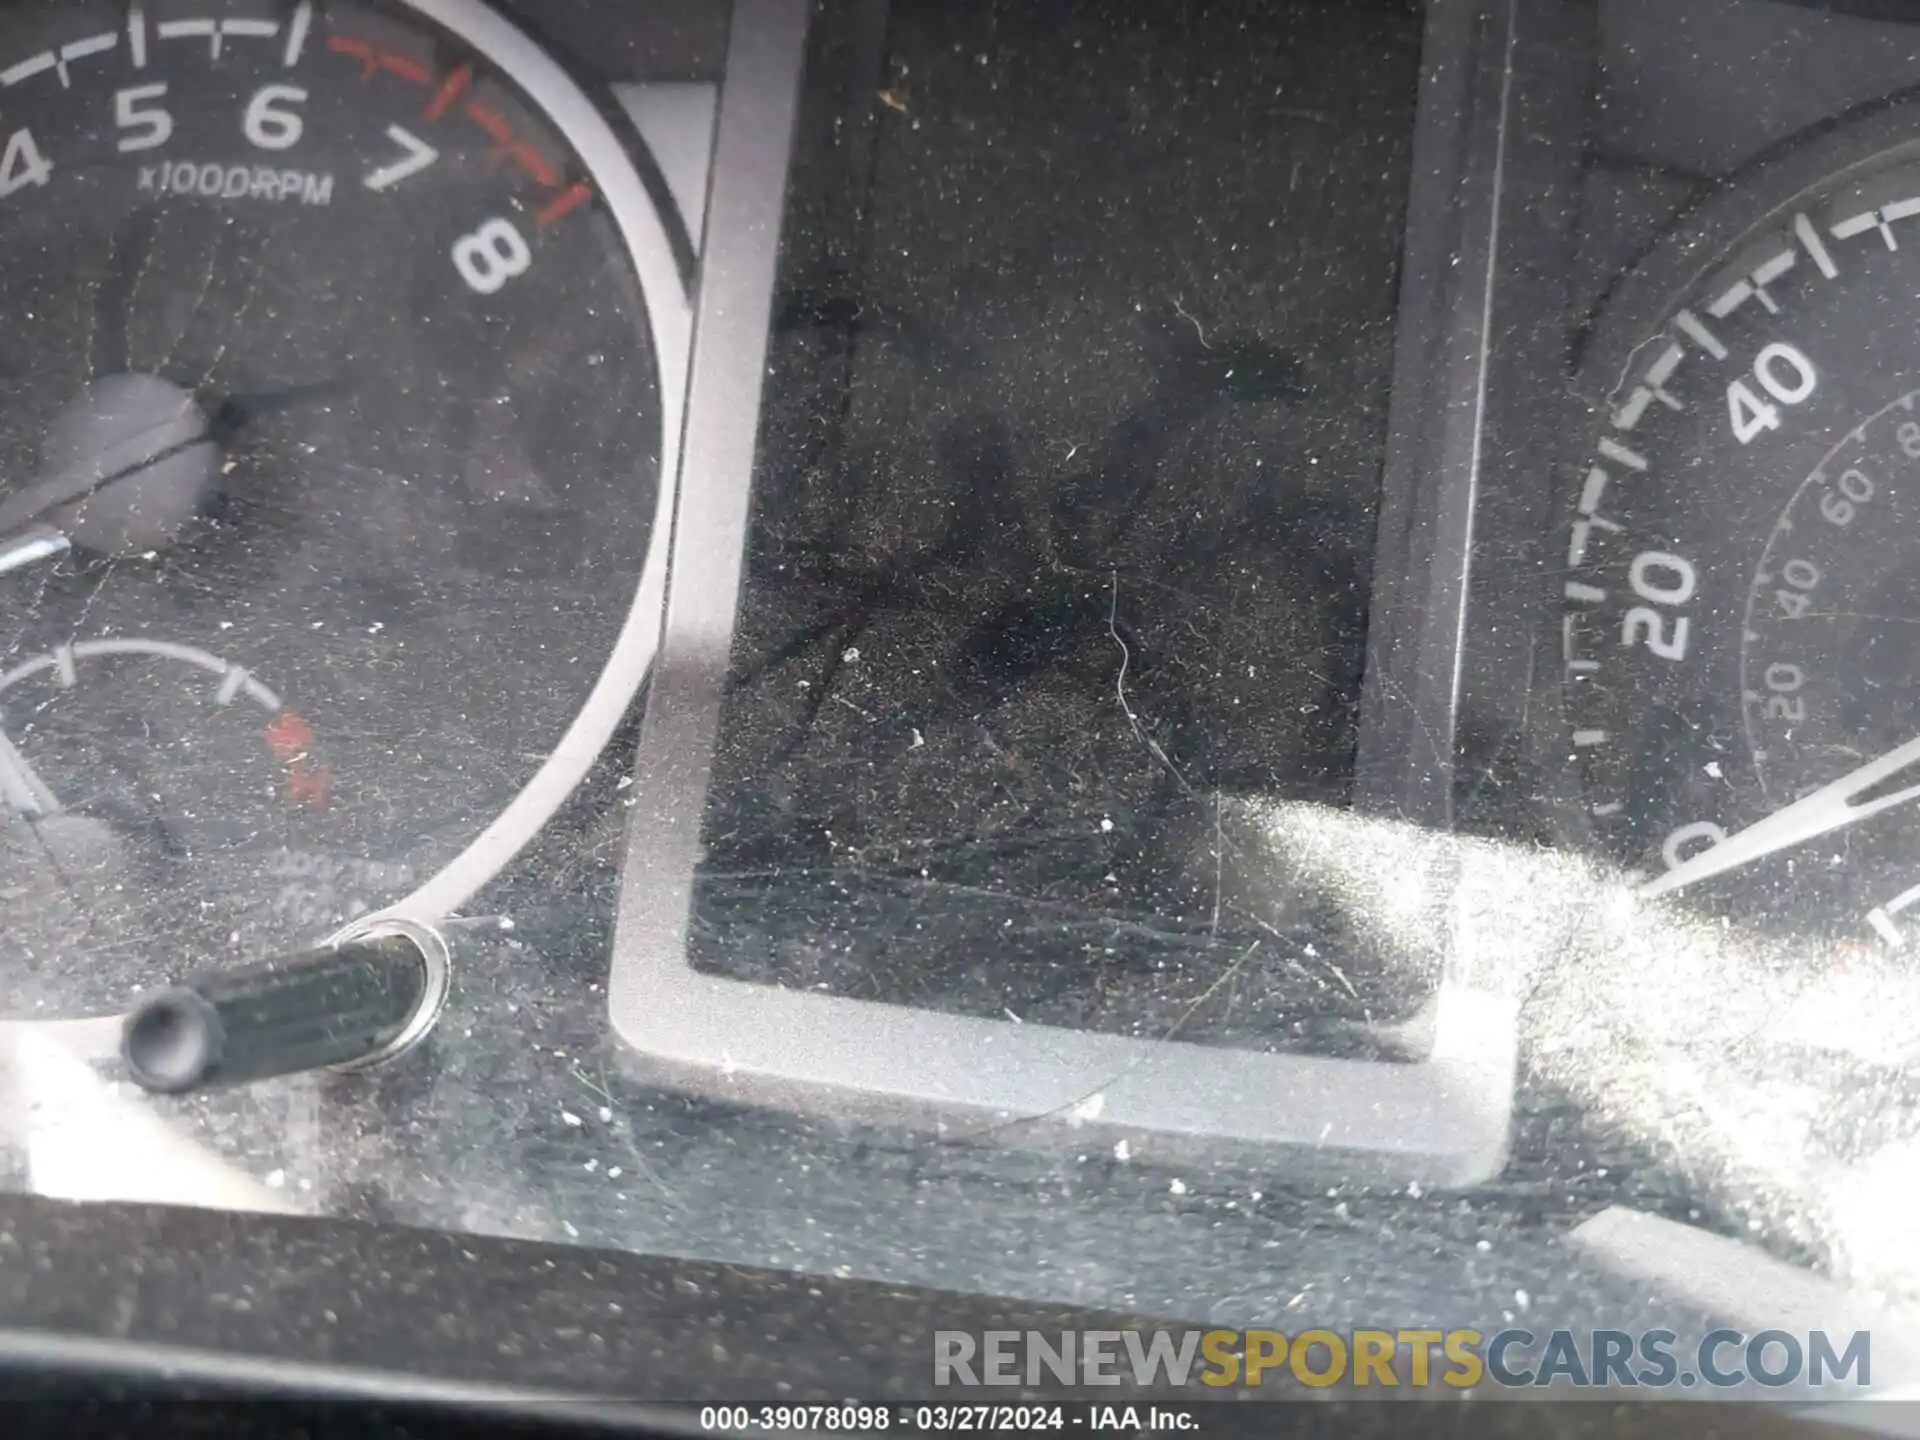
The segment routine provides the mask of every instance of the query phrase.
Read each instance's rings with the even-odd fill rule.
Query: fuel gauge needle
[[[1862,800],[1857,798],[1920,760],[1920,738],[1916,738],[1724,839],[1638,887],[1639,895],[1650,898],[1668,893],[1810,841],[1884,811],[1920,798],[1920,783]]]
[[[0,731],[0,799],[7,808],[28,819],[43,819],[61,812],[60,802],[26,760],[4,731]]]

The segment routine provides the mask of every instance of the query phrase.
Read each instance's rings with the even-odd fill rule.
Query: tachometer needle
[[[59,813],[61,806],[59,801],[29,764],[4,731],[0,731],[0,800],[8,808],[27,819],[42,819]]]
[[[1920,783],[1862,800],[1857,798],[1920,760],[1920,738],[1915,738],[1845,776],[1818,789],[1640,885],[1638,893],[1646,898],[1665,894],[1810,841],[1891,808],[1920,799]]]
[[[70,541],[66,535],[49,527],[35,526],[11,536],[0,538],[0,575],[25,568],[39,561],[60,555],[70,548]]]
[[[141,402],[161,412],[150,417],[143,411],[131,411],[132,421],[122,421],[123,434],[108,430],[101,422],[92,421],[85,404],[94,403],[105,406],[120,399],[118,390],[96,381],[93,389],[107,397],[99,401],[91,392],[73,412],[82,418],[73,423],[85,442],[71,445],[79,454],[0,502],[0,533],[25,526],[52,509],[78,502],[118,481],[129,479],[173,456],[208,441],[209,423],[190,396],[152,377],[110,377],[125,382],[141,381],[145,389],[135,392]]]

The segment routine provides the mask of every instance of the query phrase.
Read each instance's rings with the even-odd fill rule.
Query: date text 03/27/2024
[[[866,1433],[895,1430],[905,1434],[1000,1434],[1009,1432],[1082,1430],[1091,1433],[1198,1433],[1203,1425],[1196,1409],[1166,1404],[1001,1404],[956,1402],[912,1405],[726,1405],[702,1407],[698,1420],[703,1430],[727,1433]]]

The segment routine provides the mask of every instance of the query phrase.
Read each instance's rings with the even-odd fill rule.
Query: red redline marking
[[[557,188],[560,180],[543,156],[529,142],[516,142],[507,153],[538,183],[548,189]]]
[[[475,101],[469,101],[466,107],[467,116],[496,144],[492,158],[510,157],[535,180],[547,188],[555,188],[559,182],[551,167],[534,147],[515,138],[511,125],[503,115]]]
[[[361,64],[363,84],[370,81],[379,65],[374,47],[366,42],[350,36],[334,36],[329,38],[329,48],[336,52],[357,58]]]
[[[577,182],[552,200],[536,213],[536,224],[543,229],[551,225],[591,198],[593,189],[586,182]]]
[[[464,90],[471,80],[471,67],[463,63],[450,72],[423,113],[425,119],[430,121],[440,119]]]
[[[431,75],[426,66],[410,57],[392,52],[382,52],[379,58],[382,68],[412,83],[424,86],[430,83]]]
[[[512,129],[502,115],[481,105],[477,101],[468,103],[466,110],[468,117],[486,133],[496,144],[504,149],[513,143]]]
[[[314,742],[315,732],[312,726],[303,716],[292,710],[283,710],[270,721],[265,729],[266,744],[275,757],[285,761],[297,760]]]
[[[493,141],[493,161],[508,156],[534,181],[547,190],[558,190],[562,182],[550,161],[530,142],[516,139],[512,125],[503,114],[473,99],[464,105],[466,116]],[[364,83],[379,71],[388,71],[411,83],[427,86],[433,82],[429,69],[411,57],[375,47],[368,42],[352,36],[330,36],[329,48],[360,60]],[[429,121],[439,121],[472,85],[472,66],[462,62],[446,75],[424,109],[423,118]],[[591,197],[591,188],[582,183],[566,190],[535,215],[542,228],[554,222]]]
[[[423,86],[430,83],[431,75],[426,66],[411,57],[396,52],[378,49],[368,42],[352,36],[329,36],[329,48],[336,52],[354,57],[361,63],[363,82],[370,81],[376,72],[384,70]]]
[[[330,772],[326,767],[312,765],[301,758],[289,764],[287,797],[290,804],[318,809],[327,807],[330,797]]]

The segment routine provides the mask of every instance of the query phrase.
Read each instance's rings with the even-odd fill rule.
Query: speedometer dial
[[[1571,717],[1570,756],[1581,770],[1592,827],[1653,894],[1680,893],[1819,935],[1903,947],[1920,919],[1920,674],[1920,299],[1920,146],[1909,140],[1917,117],[1907,109],[1834,133],[1713,204],[1650,260],[1623,291],[1585,369],[1603,414],[1572,482],[1559,646]]]
[[[0,814],[12,883],[0,887],[0,931],[39,968],[42,1003],[92,1006],[232,948],[308,943],[359,911],[396,904],[440,915],[470,896],[553,810],[612,731],[649,659],[665,580],[661,547],[688,317],[675,246],[621,142],[593,102],[516,30],[469,0],[110,4],[65,0],[0,10]]]

